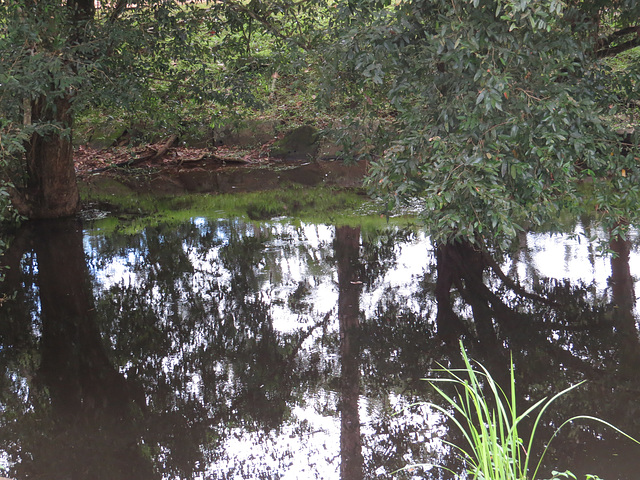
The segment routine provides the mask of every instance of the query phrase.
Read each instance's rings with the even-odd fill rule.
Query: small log
[[[158,163],[166,154],[171,147],[175,144],[178,139],[178,135],[174,134],[169,137],[169,138],[165,143],[156,153],[151,159],[151,163]]]
[[[179,137],[173,133],[169,138],[160,148],[160,149],[149,154],[133,159],[129,165],[132,166],[146,161],[150,161],[154,164],[157,164],[166,154],[170,148],[174,145],[178,138]]]
[[[113,168],[128,167],[134,166],[149,160],[154,164],[158,163],[160,159],[166,155],[170,148],[174,145],[178,138],[179,137],[173,133],[158,151],[153,150],[152,153],[120,162],[104,167],[91,170],[89,173],[93,174],[103,172]]]
[[[210,154],[208,153],[204,153],[194,159],[187,159],[181,158],[176,162],[178,166],[180,166],[184,164],[188,164],[197,163],[210,158]]]

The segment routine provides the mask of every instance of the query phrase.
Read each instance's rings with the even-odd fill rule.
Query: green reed
[[[447,442],[464,463],[466,469],[463,477],[475,480],[537,480],[542,462],[551,442],[565,425],[578,420],[592,420],[611,428],[634,441],[639,442],[604,420],[586,415],[573,416],[560,425],[550,438],[537,461],[532,454],[534,443],[543,415],[555,401],[580,386],[584,381],[571,386],[550,397],[542,398],[520,413],[517,406],[514,365],[511,361],[508,391],[504,390],[482,364],[470,360],[461,343],[462,354],[465,366],[460,369],[443,368],[435,371],[445,374],[441,377],[426,379],[444,401],[444,406],[432,402],[427,405],[443,414],[459,429],[468,446],[464,447]],[[571,472],[554,472],[553,479],[576,478]],[[525,439],[521,434],[524,421],[532,422]],[[452,384],[456,392],[452,395],[446,392],[443,384]],[[422,464],[421,466],[433,466],[453,472],[441,465]],[[598,476],[588,475],[587,480],[598,480]]]

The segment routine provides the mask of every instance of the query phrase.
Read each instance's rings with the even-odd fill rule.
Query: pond
[[[8,266],[0,307],[0,475],[20,479],[327,479],[453,478],[446,470],[426,467],[395,471],[408,465],[433,462],[455,470],[461,468],[448,442],[461,443],[460,435],[444,417],[420,402],[439,400],[424,378],[437,366],[460,366],[460,339],[471,357],[483,363],[499,381],[506,382],[513,357],[519,403],[523,407],[585,379],[586,383],[557,401],[544,417],[540,438],[546,441],[563,420],[575,414],[595,414],[640,439],[640,346],[635,295],[640,256],[635,240],[610,244],[617,255],[599,255],[596,246],[575,233],[600,234],[585,224],[572,225],[565,234],[528,233],[509,254],[481,256],[463,247],[439,250],[417,229],[338,226],[281,220],[250,223],[239,219],[194,218],[187,222],[102,230],[99,223],[68,220],[25,224],[2,261]],[[604,479],[635,480],[640,469],[640,447],[600,424],[585,423],[565,428],[548,450],[544,469],[596,474]]]

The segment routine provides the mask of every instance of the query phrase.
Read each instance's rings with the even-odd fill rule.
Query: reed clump
[[[566,420],[556,429],[536,461],[532,452],[542,417],[554,402],[580,386],[583,382],[572,385],[550,397],[542,398],[521,412],[518,410],[514,366],[511,360],[508,391],[502,388],[483,365],[470,359],[461,343],[464,367],[459,369],[442,368],[435,371],[439,376],[423,379],[429,382],[442,400],[442,404],[428,402],[427,405],[443,414],[461,433],[466,441],[466,447],[446,442],[460,458],[465,466],[464,478],[475,480],[537,480],[544,457],[552,441],[563,427],[575,421],[595,421],[618,432],[640,444],[639,442],[608,422],[590,415],[577,415]],[[554,472],[551,480],[577,479],[571,472]],[[446,469],[455,476],[456,473],[441,465],[423,464],[412,466],[436,467]],[[587,475],[586,480],[600,480],[596,475]],[[453,386],[454,394],[446,393],[452,390],[444,387],[446,383]],[[523,422],[532,422],[525,430]],[[521,431],[528,431],[524,439]]]

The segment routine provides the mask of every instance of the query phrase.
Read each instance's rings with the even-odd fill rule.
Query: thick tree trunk
[[[72,135],[72,105],[73,95],[70,89],[62,89],[56,85],[59,79],[53,77],[57,74],[51,73],[50,89],[31,102],[25,99],[25,124],[33,124],[41,127],[26,144],[26,185],[12,192],[12,201],[17,211],[28,218],[42,219],[72,216],[78,212],[80,204],[73,160]],[[79,45],[90,39],[86,37],[90,29],[86,29],[92,21],[95,13],[95,0],[68,0],[57,5],[66,12],[66,19],[57,26],[58,30],[49,32],[67,40],[62,49]],[[42,3],[35,0],[27,0],[28,9],[36,16],[45,16],[51,14],[46,11],[51,6],[46,2]],[[49,42],[45,40],[40,43],[33,44],[31,48],[53,56],[59,56],[58,47],[52,50]],[[73,59],[67,59],[65,76],[77,74]]]
[[[29,218],[54,218],[72,216],[79,211],[80,201],[74,166],[71,132],[72,120],[70,110],[71,98],[67,96],[51,102],[42,97],[31,103],[31,119],[33,123],[55,123],[60,130],[44,135],[35,132],[26,146],[26,165],[27,175],[26,188],[20,191],[13,202],[19,213]]]

